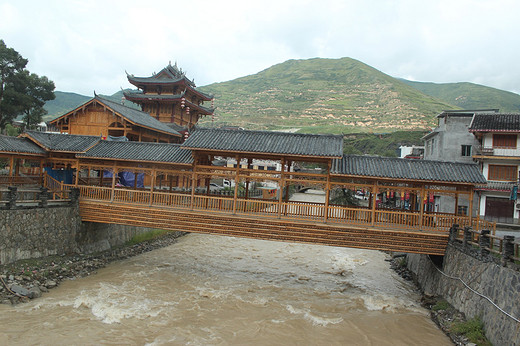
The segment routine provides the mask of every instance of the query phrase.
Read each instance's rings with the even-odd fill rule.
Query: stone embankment
[[[467,322],[465,314],[459,311],[448,304],[442,304],[446,302],[443,297],[430,295],[423,292],[421,300],[421,305],[425,308],[429,310],[431,319],[452,341],[456,345],[472,346],[474,345],[464,334],[456,332],[452,329],[454,324]],[[390,261],[390,267],[393,270],[404,279],[408,281],[413,281],[414,275],[407,267],[407,258],[405,254],[397,254],[399,255],[394,255]],[[435,309],[439,304],[448,305],[442,309]],[[420,291],[419,287],[416,288]]]
[[[122,246],[94,254],[73,254],[60,256],[56,255],[33,259],[22,260],[12,263],[0,266],[0,303],[13,304],[40,297],[43,293],[57,286],[64,280],[79,278],[95,273],[97,269],[105,267],[110,262],[127,258],[146,252],[173,244],[177,238],[185,234],[184,232],[169,232],[161,237],[130,246]]]

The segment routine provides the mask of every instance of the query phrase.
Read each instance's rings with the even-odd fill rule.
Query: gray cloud
[[[478,1],[460,0],[427,2],[407,0],[395,1],[281,1],[246,2],[242,1],[214,2],[154,1],[147,4],[141,1],[32,1],[0,0],[0,31],[5,42],[30,60],[28,69],[55,81],[57,89],[91,95],[93,91],[110,94],[122,87],[129,87],[124,71],[143,76],[159,70],[170,61],[176,61],[198,85],[228,80],[254,73],[285,60],[318,57],[331,58],[352,57],[393,76],[425,81],[448,82],[468,81],[520,93],[519,50],[515,16],[520,12],[520,4],[512,0]]]

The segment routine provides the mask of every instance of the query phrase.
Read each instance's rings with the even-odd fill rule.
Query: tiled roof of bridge
[[[488,131],[513,132],[520,132],[520,113],[490,113],[478,114],[477,112],[474,116],[469,128],[469,132]]]
[[[202,149],[226,152],[261,153],[301,156],[328,157],[328,158],[341,157],[343,150],[343,140],[342,136],[336,135],[323,135],[303,134],[263,131],[235,130],[199,128],[182,144],[182,147],[192,149]]]
[[[15,153],[27,155],[45,155],[45,150],[40,147],[28,139],[15,137],[10,136],[0,135],[0,153]]]
[[[430,181],[441,182],[479,184],[483,184],[487,182],[482,174],[477,164],[472,164],[424,160],[379,157],[373,156],[344,155],[342,159],[337,159],[333,160],[331,173],[335,174],[367,177],[388,178],[402,180]]]
[[[21,135],[26,137],[47,150],[53,151],[70,152],[84,152],[102,139],[98,136],[74,135],[33,131],[28,131]]]
[[[113,141],[107,141],[103,140],[86,152],[76,156],[80,158],[94,158],[131,161],[142,161],[164,163],[168,163],[191,164],[193,160],[190,150],[181,150],[179,144],[156,143],[149,142]]]

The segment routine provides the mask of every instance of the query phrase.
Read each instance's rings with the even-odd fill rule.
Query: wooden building
[[[127,75],[129,82],[139,89],[136,91],[125,91],[124,95],[126,99],[140,105],[143,111],[148,113],[153,117],[163,123],[174,124],[189,129],[193,127],[201,117],[208,115],[213,115],[214,107],[209,108],[203,105],[207,101],[213,102],[213,97],[196,89],[195,83],[187,78],[184,72],[176,66],[169,64],[158,73],[148,77],[136,77],[133,75]]]
[[[0,140],[0,154],[9,159],[3,163],[14,167],[16,161],[30,156],[47,169],[44,181],[47,187],[61,191],[76,186],[79,190],[82,221],[115,223],[193,232],[214,233],[277,240],[312,242],[331,245],[434,254],[443,254],[447,243],[447,232],[453,224],[471,227],[475,230],[494,230],[495,225],[471,214],[472,197],[476,185],[484,184],[485,180],[478,165],[434,161],[343,155],[343,140],[341,136],[295,134],[274,132],[213,129],[196,129],[183,144],[108,141],[92,136],[29,133],[20,138]],[[468,214],[459,214],[456,207],[452,212],[437,212],[429,206],[432,196],[447,195],[470,205]],[[289,195],[303,187],[321,191],[320,200],[294,201]],[[254,166],[255,160],[277,161],[276,170],[265,170]],[[217,178],[232,182],[224,191],[210,187]],[[234,167],[222,166],[219,161],[232,157],[238,164]],[[10,175],[22,175],[22,170],[6,167]],[[260,187],[276,191],[271,195],[257,193]],[[68,183],[57,175],[67,170]],[[295,170],[290,167],[312,167],[312,170]],[[359,196],[363,200],[357,203],[357,199],[341,197]]]
[[[178,131],[181,127],[174,128],[170,127],[154,118],[150,117],[148,113],[108,100],[96,95],[95,97],[65,114],[50,121],[49,125],[57,128],[60,133],[78,135],[98,136],[104,138],[125,136],[129,141],[172,143],[180,143],[183,138],[182,134]]]

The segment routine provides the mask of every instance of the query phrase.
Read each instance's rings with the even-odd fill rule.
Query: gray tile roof
[[[372,156],[344,155],[342,159],[333,159],[331,174],[335,174],[365,177],[387,178],[403,180],[430,181],[456,183],[485,184],[486,180],[482,174],[477,164],[470,164],[438,161],[391,158]]]
[[[74,152],[84,152],[102,139],[98,136],[75,135],[52,133],[33,131],[27,131],[22,135],[24,136],[34,141],[34,142],[47,150],[53,151]]]
[[[182,147],[193,149],[204,149],[228,152],[264,153],[299,156],[334,157],[341,157],[343,152],[343,137],[338,135],[324,135],[302,134],[262,131],[234,130],[218,129],[198,128],[182,145]]]
[[[130,98],[140,99],[147,100],[179,100],[185,95],[181,94],[174,94],[176,95],[170,94],[146,94],[144,93],[140,90],[124,90],[123,93],[125,97]]]
[[[162,132],[167,133],[178,136],[181,136],[180,133],[174,130],[165,124],[159,121],[145,112],[132,108],[123,105],[100,97],[96,95],[95,99],[113,110],[118,113],[125,118],[132,122],[141,126],[153,129]]]
[[[494,113],[478,114],[477,112],[474,116],[469,128],[469,132],[486,131],[515,132],[520,132],[520,113]]]
[[[115,141],[107,141],[103,140],[86,152],[77,155],[78,158],[92,158],[109,159],[133,161],[140,161],[168,163],[191,164],[193,160],[192,158],[191,151],[181,149],[179,144],[156,143],[148,142],[135,142],[127,141],[123,142]]]
[[[25,138],[20,138],[8,136],[0,135],[0,153],[19,153],[27,155],[37,155],[41,156],[45,155],[46,151],[31,141]]]

